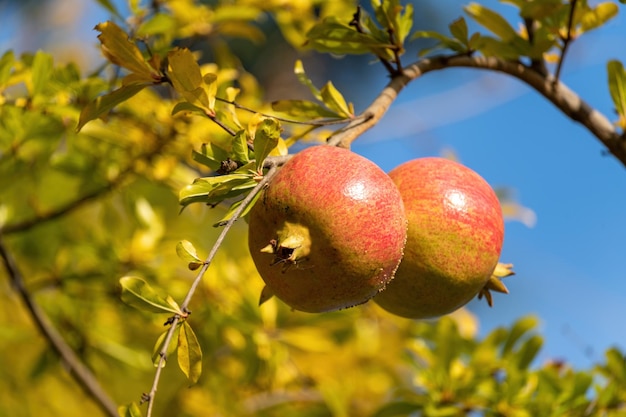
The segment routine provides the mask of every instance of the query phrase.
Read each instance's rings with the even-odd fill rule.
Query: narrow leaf
[[[148,86],[148,84],[133,84],[129,85],[126,85],[108,94],[99,97],[95,100],[87,105],[82,109],[76,131],[80,131],[85,124],[101,116],[109,111],[117,105],[129,99]]]
[[[172,116],[178,114],[176,113],[185,112],[197,113],[199,114],[206,115],[206,110],[191,103],[186,101],[184,102],[180,102],[176,103],[176,104],[172,110],[171,114]]]
[[[178,339],[182,324],[179,323],[174,330],[174,332],[168,346],[164,349],[165,342],[169,329],[161,333],[154,346],[152,356],[152,360],[154,367],[158,367],[161,361],[162,352],[164,352],[165,360],[162,365],[165,366],[165,362],[177,350],[178,346]]]
[[[329,81],[321,90],[322,100],[327,107],[332,110],[344,117],[348,118],[353,116],[350,108],[346,102],[342,94],[335,88],[333,84]]]
[[[101,32],[98,38],[102,45],[103,52],[111,62],[143,77],[147,82],[154,81],[155,72],[146,61],[141,52],[134,43],[129,40],[127,34],[113,22],[108,21],[97,25],[95,29]]]
[[[609,2],[603,2],[583,14],[581,18],[581,29],[584,31],[588,31],[599,27],[603,25],[618,14],[619,8],[615,3]]]
[[[158,313],[167,313],[182,314],[180,308],[171,304],[173,300],[169,302],[158,294],[154,289],[141,278],[127,276],[120,279],[120,284],[122,288],[121,298],[123,302],[140,310]]]
[[[309,120],[316,120],[326,118],[343,118],[339,114],[324,107],[317,103],[305,100],[281,100],[272,102],[272,109],[275,111],[294,118]]]
[[[254,138],[254,144],[256,164],[256,171],[260,173],[262,169],[265,159],[278,144],[281,128],[280,123],[277,119],[271,118],[266,118],[257,126]]]
[[[193,384],[197,382],[202,372],[202,352],[196,336],[189,324],[185,321],[182,326],[178,336],[178,363],[180,368],[190,381]]]
[[[210,168],[211,170],[216,171],[220,169],[221,165],[221,161],[215,158],[213,154],[212,148],[206,144],[202,144],[200,152],[193,150],[192,153],[192,159],[197,162],[202,164]]]
[[[294,72],[300,83],[305,86],[308,87],[312,94],[317,100],[322,101],[321,95],[319,91],[313,84],[306,74],[301,60],[297,60],[294,67]]]
[[[624,130],[626,130],[626,71],[622,63],[616,60],[612,60],[607,63],[608,81],[610,94],[619,117],[618,125]]]

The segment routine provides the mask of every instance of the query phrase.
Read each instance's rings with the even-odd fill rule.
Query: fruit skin
[[[311,147],[300,152],[284,165],[272,180],[250,212],[249,223],[249,249],[258,271],[270,291],[294,309],[309,312],[321,312],[342,309],[364,303],[380,291],[393,276],[401,260],[406,239],[407,222],[400,193],[386,173],[372,162],[348,150],[324,145]]]
[[[385,290],[375,297],[375,302],[390,312],[403,317],[420,319],[437,317],[451,312],[466,304],[485,286],[496,266],[501,252],[504,234],[502,211],[496,194],[486,181],[475,172],[459,163],[443,158],[421,158],[404,163],[388,173],[402,194],[409,225],[404,257],[394,279]]]

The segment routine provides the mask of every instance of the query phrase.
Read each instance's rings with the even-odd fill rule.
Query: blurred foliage
[[[309,88],[316,101],[264,102],[261,86],[228,47],[230,38],[241,38],[257,44],[265,40],[258,22],[271,17],[294,48],[312,47],[336,53],[370,53],[397,66],[411,27],[412,9],[403,9],[398,2],[372,2],[373,17],[363,13],[363,32],[351,39],[350,50],[339,44],[357,10],[353,3],[321,0],[212,2],[184,0],[129,2],[132,16],[126,20],[110,1],[98,1],[111,12],[112,21],[98,25],[108,64],[86,76],[73,64],[57,65],[51,55],[41,51],[16,57],[10,50],[0,57],[0,233],[25,278],[26,289],[118,404],[130,404],[123,412],[137,416],[141,394],[149,390],[155,373],[153,346],[164,342],[161,336],[172,312],[184,316],[171,351],[184,374],[167,362],[156,400],[155,415],[200,416],[581,416],[617,416],[626,414],[626,364],[623,353],[609,348],[604,361],[588,371],[574,370],[563,362],[536,363],[542,343],[535,317],[525,317],[478,340],[476,319],[465,310],[433,322],[417,322],[391,316],[371,303],[344,311],[315,315],[291,311],[276,298],[257,306],[263,285],[247,252],[245,222],[239,221],[229,234],[190,304],[191,313],[180,311],[176,300],[184,299],[196,271],[220,231],[212,225],[229,214],[222,200],[242,195],[262,173],[264,157],[286,155],[287,147],[302,139],[321,141],[329,135],[328,125],[281,123],[267,115],[284,115],[295,119],[338,120],[354,118],[354,111],[330,81],[318,91],[297,62],[295,77]],[[96,416],[100,411],[82,392],[37,329],[11,284],[12,278],[3,268],[0,280],[0,416]],[[467,13],[496,36],[470,35],[463,19],[450,25],[451,36],[420,31],[412,36],[435,38],[440,48],[498,56],[536,58],[558,47],[566,2],[543,2],[510,2],[540,24],[542,41],[529,45],[528,37],[479,4],[468,5]],[[577,34],[594,28],[614,14],[612,8],[580,1],[574,27]],[[624,75],[621,63],[608,65],[612,96],[623,119]],[[215,179],[223,161],[233,159],[235,172]],[[198,176],[208,188],[187,202],[189,187],[198,184]],[[211,50],[186,49],[201,37]],[[388,44],[384,42],[385,27],[400,34]],[[204,202],[210,206],[191,204],[181,213],[181,203]],[[244,181],[229,185],[234,175],[243,175]]]

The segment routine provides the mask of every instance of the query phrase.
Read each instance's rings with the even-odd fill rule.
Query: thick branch
[[[500,72],[510,75],[520,80],[534,89],[550,101],[567,116],[584,126],[626,167],[626,142],[607,118],[584,101],[564,84],[550,76],[546,77],[526,66],[518,62],[489,57],[460,55],[449,57],[440,57],[421,60],[405,68],[402,75],[394,77],[381,93],[362,114],[369,116],[369,119],[351,123],[344,130],[333,137],[331,143],[348,148],[352,142],[364,132],[379,122],[399,93],[409,82],[429,72],[451,67],[457,67],[476,68]]]
[[[23,277],[13,257],[4,244],[0,235],[0,256],[3,260],[5,268],[11,280],[13,286],[20,296],[27,307],[39,330],[54,350],[60,357],[66,366],[84,391],[92,398],[105,414],[111,417],[118,417],[117,406],[100,385],[96,378],[84,364],[72,349],[49,321],[46,315],[35,302],[26,288]]]

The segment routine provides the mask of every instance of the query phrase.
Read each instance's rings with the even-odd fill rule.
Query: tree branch
[[[272,163],[268,171],[263,178],[242,201],[233,214],[226,223],[198,273],[180,307],[183,312],[188,311],[188,307],[194,294],[204,275],[208,269],[219,248],[220,248],[227,234],[241,214],[252,201],[257,194],[264,188],[277,172],[278,165]],[[175,315],[168,323],[170,327],[165,337],[162,350],[159,353],[160,358],[150,392],[142,396],[148,402],[147,417],[151,417],[154,401],[162,370],[167,359],[167,349],[173,337],[176,327],[183,318],[179,315]]]
[[[13,286],[28,309],[40,332],[59,356],[81,388],[89,395],[105,414],[111,417],[118,417],[116,404],[103,389],[98,381],[54,327],[38,304],[34,301],[26,288],[23,276],[11,254],[8,250],[0,235],[0,256],[3,260],[5,268]]]
[[[607,118],[584,101],[564,84],[550,76],[544,76],[519,62],[504,60],[492,57],[456,55],[455,56],[424,59],[414,63],[404,69],[403,74],[392,78],[390,82],[364,112],[370,118],[354,121],[348,125],[339,133],[335,135],[329,143],[344,147],[348,147],[359,136],[367,130],[378,123],[403,88],[410,82],[429,72],[451,67],[475,68],[505,73],[518,79],[533,88],[551,102],[568,117],[582,124],[626,167],[626,142]]]

